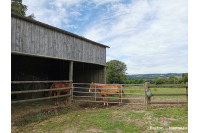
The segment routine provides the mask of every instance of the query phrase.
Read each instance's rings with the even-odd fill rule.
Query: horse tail
[[[50,87],[50,90],[53,88],[54,88],[55,85],[53,83]],[[52,92],[53,91],[49,91],[49,96],[52,96]]]
[[[123,97],[125,97],[125,92],[124,94],[123,87],[120,85],[118,85],[119,90],[122,90],[123,95],[122,93]]]
[[[124,98],[126,96],[123,90],[122,91]]]

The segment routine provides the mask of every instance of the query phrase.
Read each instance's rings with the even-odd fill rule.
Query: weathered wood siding
[[[109,46],[99,45],[95,44],[97,43],[93,43],[84,39],[69,35],[63,32],[59,32],[58,30],[54,30],[51,26],[51,29],[44,25],[35,23],[38,21],[33,22],[29,21],[26,21],[26,19],[21,19],[20,17],[16,17],[12,15],[11,20],[11,50],[12,52],[16,52],[34,55],[63,59],[96,64],[102,65],[106,66],[106,47],[108,47]]]

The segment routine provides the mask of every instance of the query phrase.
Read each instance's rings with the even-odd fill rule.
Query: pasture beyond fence
[[[122,101],[120,103],[119,101],[119,97],[113,96],[106,97],[108,98],[108,103],[112,103],[131,104],[145,104],[147,109],[151,108],[151,104],[187,104],[188,102],[188,85],[172,85],[168,86],[164,85],[150,85],[149,81],[144,83],[146,84],[118,84],[121,85],[121,89],[123,89],[125,96],[121,93],[121,97]],[[69,102],[73,101],[86,102],[104,102],[102,95],[101,97],[99,90],[98,92],[95,85],[95,87],[93,92],[89,92],[90,84],[91,83],[71,83],[73,82],[68,80],[62,81],[64,80],[60,81],[13,81],[10,83],[15,84],[36,83],[45,83],[66,82],[70,82],[70,87],[65,88],[61,88],[51,89],[52,90],[50,91],[63,90],[70,89],[70,94],[57,96],[53,96],[38,98],[21,100],[15,101],[11,101],[11,103],[27,102],[40,100],[49,99],[60,97],[64,97],[69,96]],[[152,97],[156,97],[159,96],[176,96],[174,97],[181,96],[186,96],[186,101],[184,102],[152,102],[151,99]],[[151,88],[162,88],[160,89],[167,88],[186,88],[186,89],[185,93],[162,93],[156,94],[154,93],[152,94]],[[49,92],[50,90],[48,89],[42,89],[38,90],[34,90],[16,91],[12,91],[11,94],[33,93],[38,92]],[[75,91],[73,91],[72,86],[74,86],[75,84]],[[117,93],[112,93],[117,95],[119,94]],[[110,88],[104,88],[107,89],[112,89]]]
[[[146,88],[145,95],[146,99],[145,104],[146,104],[146,108],[149,109],[151,108],[151,104],[188,104],[188,83],[185,84],[187,85],[150,85],[150,82],[145,82],[145,90]],[[180,96],[186,96],[186,98],[185,102],[166,102],[168,101],[164,102],[153,102],[151,101],[151,97],[155,97],[156,96],[177,96],[175,97]],[[151,88],[162,88],[160,89],[169,88],[186,88],[186,89],[185,93],[168,93],[156,94],[152,94],[151,92]]]

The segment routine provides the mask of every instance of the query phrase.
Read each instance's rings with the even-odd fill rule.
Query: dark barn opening
[[[63,60],[54,59],[37,57],[31,56],[27,56],[11,54],[11,80],[14,81],[21,81],[21,77],[24,75],[30,75],[40,78],[38,79],[53,80],[68,80],[69,72],[69,61]],[[34,79],[30,81],[34,81]]]
[[[58,59],[45,58],[32,56],[13,54],[11,54],[11,81],[42,81],[65,80],[69,80],[69,65],[70,61]],[[105,66],[102,66],[94,64],[79,62],[74,62],[73,65],[73,83],[89,83],[94,82],[99,83],[103,83],[104,80],[105,70],[104,71]],[[34,83],[30,84],[26,83],[28,84],[12,84],[11,87],[11,91],[16,91],[40,89],[48,89],[52,83]],[[16,100],[28,98],[38,98],[43,96],[44,92],[39,92],[41,93],[35,93],[35,95],[31,94],[12,94],[12,100]],[[76,85],[76,87],[88,87],[88,85],[84,86],[85,85]],[[80,89],[75,89],[78,90]]]

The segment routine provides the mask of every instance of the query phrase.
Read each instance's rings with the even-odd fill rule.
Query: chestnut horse
[[[108,101],[107,96],[110,95],[116,95],[113,93],[118,93],[119,97],[119,105],[121,101],[122,103],[121,94],[122,92],[125,96],[123,89],[122,91],[121,85],[107,85],[95,84],[92,82],[90,86],[89,92],[92,92],[95,88],[96,85],[96,89],[100,92],[102,97],[103,97],[104,105],[105,107],[105,101],[107,101],[107,108],[108,106]]]
[[[50,89],[57,88],[65,88],[69,87],[69,83],[65,82],[67,83],[53,83],[50,87]],[[69,94],[70,92],[70,90],[69,89],[65,89],[63,90],[59,90],[53,91],[54,96],[58,95],[56,96],[58,96],[62,93],[64,93]],[[55,98],[55,105],[59,105],[58,98],[59,97]],[[65,105],[67,102],[68,96],[66,96],[64,102]],[[51,90],[50,93],[50,97],[52,93],[52,92]],[[73,92],[74,90],[74,85],[73,87]]]

